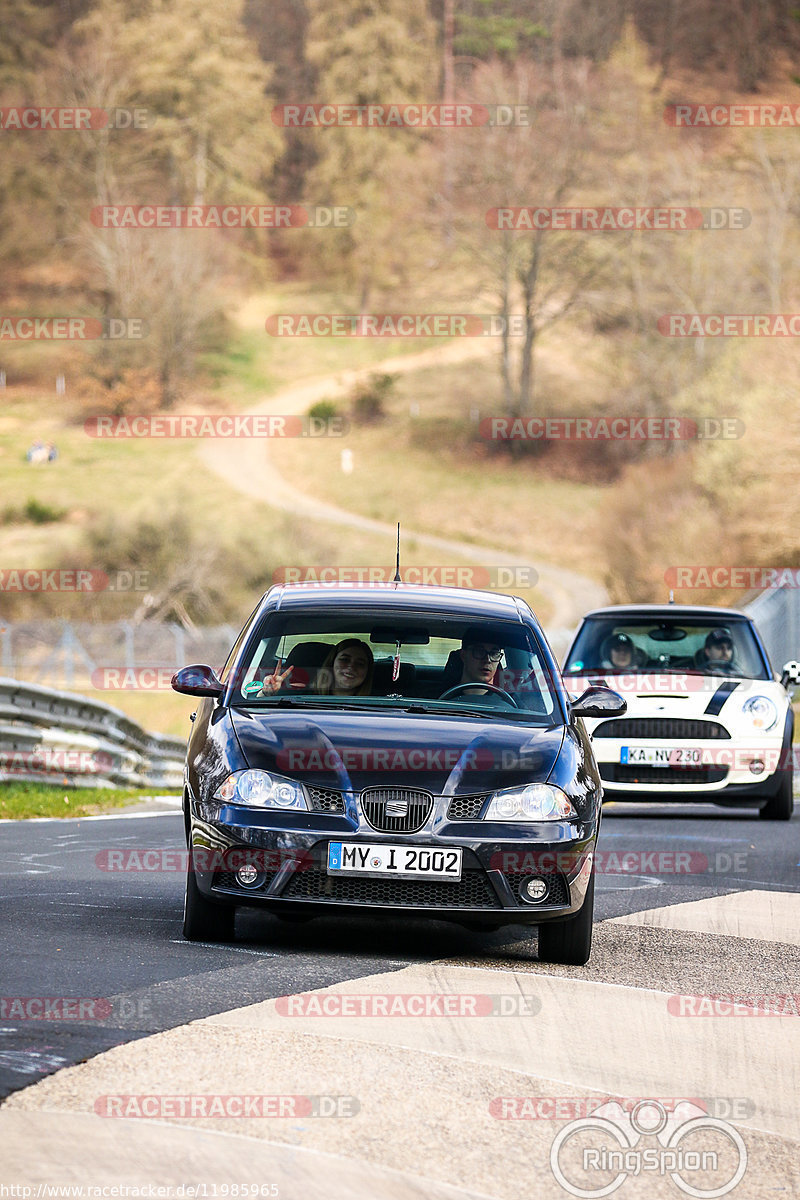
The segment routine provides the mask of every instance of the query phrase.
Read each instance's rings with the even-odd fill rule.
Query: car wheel
[[[538,937],[538,956],[540,961],[576,965],[584,965],[590,957],[592,940],[594,897],[594,873],[592,873],[584,902],[578,913],[564,920],[550,922],[540,925]]]
[[[187,872],[184,912],[183,937],[190,941],[219,942],[229,942],[235,939],[235,906],[215,904],[207,899],[199,890],[193,868],[190,866]]]
[[[770,797],[766,804],[759,810],[759,818],[766,820],[787,821],[791,819],[794,805],[793,792],[793,770],[784,771],[778,791],[774,796]]]

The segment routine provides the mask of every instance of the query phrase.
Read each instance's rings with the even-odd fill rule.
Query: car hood
[[[561,724],[548,729],[456,716],[418,716],[401,712],[397,714],[281,712],[233,710],[230,715],[247,766],[280,774],[303,782],[311,786],[359,792],[369,786],[400,786],[422,788],[436,795],[472,795],[548,778],[561,748],[565,730]]]
[[[580,693],[591,684],[603,684],[618,692],[627,702],[626,719],[660,716],[672,718],[705,719],[730,724],[740,719],[742,703],[754,695],[765,695],[774,701],[780,714],[786,709],[788,702],[786,691],[779,683],[769,680],[757,680],[740,677],[675,671],[632,673],[616,673],[601,670],[577,676],[565,676],[565,685],[572,696]],[[589,719],[586,727],[595,730],[598,719]]]

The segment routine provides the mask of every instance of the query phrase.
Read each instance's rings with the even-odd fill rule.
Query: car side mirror
[[[181,669],[172,677],[171,686],[177,692],[192,696],[207,696],[219,698],[224,690],[224,686],[210,666],[204,665],[191,665]]]
[[[783,664],[780,681],[784,687],[788,689],[796,686],[800,686],[800,662],[793,660]]]
[[[627,702],[621,695],[609,688],[598,686],[589,686],[572,705],[572,715],[579,717],[603,718],[624,715],[627,710]]]

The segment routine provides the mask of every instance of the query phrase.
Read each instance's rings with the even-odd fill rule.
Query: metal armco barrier
[[[182,738],[147,732],[122,712],[101,701],[0,676],[0,781],[26,780],[96,787],[150,787],[175,789],[182,786],[186,742]]]

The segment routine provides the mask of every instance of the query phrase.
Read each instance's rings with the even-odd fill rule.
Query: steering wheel
[[[441,699],[446,699],[456,694],[478,687],[482,687],[486,690],[500,695],[502,699],[506,701],[514,707],[519,708],[517,701],[512,695],[503,689],[490,684],[462,683],[449,689],[438,698]]]

